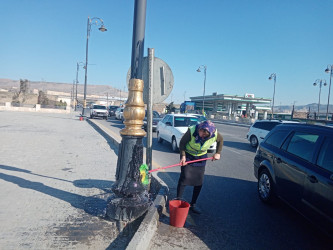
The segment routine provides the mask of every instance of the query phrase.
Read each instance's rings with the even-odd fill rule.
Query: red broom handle
[[[179,166],[182,164],[180,163],[172,165],[171,165],[164,167],[151,170],[147,171],[150,173],[152,172],[159,171],[159,170],[169,168]],[[208,157],[210,158],[205,158],[189,161],[185,163],[188,164],[196,162],[200,162],[201,161],[213,159],[213,157]]]

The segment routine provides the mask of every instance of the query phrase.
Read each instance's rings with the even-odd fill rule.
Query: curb
[[[167,185],[157,176],[157,173],[152,173],[151,178],[151,185],[154,190],[158,190],[157,195],[153,203],[149,208],[142,221],[138,229],[132,238],[128,245],[126,249],[130,250],[134,250],[139,249],[139,250],[148,249],[150,242],[154,235],[158,227],[160,215],[165,208],[166,203],[168,198],[169,189]],[[86,119],[87,122],[107,139],[111,143],[116,147],[116,151],[118,154],[118,149],[121,141],[121,137],[110,130],[106,127],[102,125],[98,124],[94,121],[89,119]]]

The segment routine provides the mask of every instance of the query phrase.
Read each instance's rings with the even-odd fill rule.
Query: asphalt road
[[[278,202],[272,206],[265,205],[259,199],[257,193],[257,181],[253,174],[253,160],[255,153],[255,149],[251,148],[246,138],[248,128],[216,123],[218,131],[223,135],[224,141],[221,160],[207,163],[204,185],[197,204],[204,212],[200,215],[192,215],[191,222],[186,226],[211,249],[327,249],[331,248],[332,242],[311,224],[306,221],[303,217],[282,202]],[[161,144],[157,143],[156,134],[154,132],[153,145],[153,162],[154,168],[179,163],[179,154],[172,152],[170,144],[165,142]],[[179,167],[174,167],[158,174],[161,179],[169,185],[171,199],[176,196],[176,188],[179,175]],[[106,121],[101,119],[99,122],[116,132],[125,126],[113,117]],[[189,201],[191,200],[191,187],[186,188],[184,198]]]

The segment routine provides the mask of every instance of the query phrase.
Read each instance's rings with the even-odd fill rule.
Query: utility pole
[[[122,138],[121,143],[119,147],[116,174],[116,181],[112,187],[114,196],[109,199],[106,211],[108,217],[119,221],[130,222],[143,215],[147,210],[151,203],[147,190],[142,183],[139,169],[143,162],[143,138],[146,134],[142,128],[145,111],[143,99],[143,90],[144,84],[142,74],[142,69],[144,45],[146,10],[146,0],[135,0],[133,30],[132,48],[131,69],[131,75],[129,83],[129,90],[127,102],[123,112],[125,128],[120,131]]]

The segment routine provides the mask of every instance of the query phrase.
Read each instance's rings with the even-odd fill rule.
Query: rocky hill
[[[45,91],[49,90],[50,91],[65,92],[70,93],[73,88],[73,84],[67,83],[60,83],[40,81],[29,81],[29,90],[32,91],[35,89]],[[90,95],[94,95],[105,96],[108,94],[109,96],[120,97],[122,98],[127,97],[128,93],[121,90],[108,85],[95,85],[87,84],[87,93]],[[19,89],[20,85],[20,80],[4,79],[0,79],[0,89],[9,90],[7,91],[14,92]],[[83,94],[84,90],[84,84],[78,84],[78,94]]]

